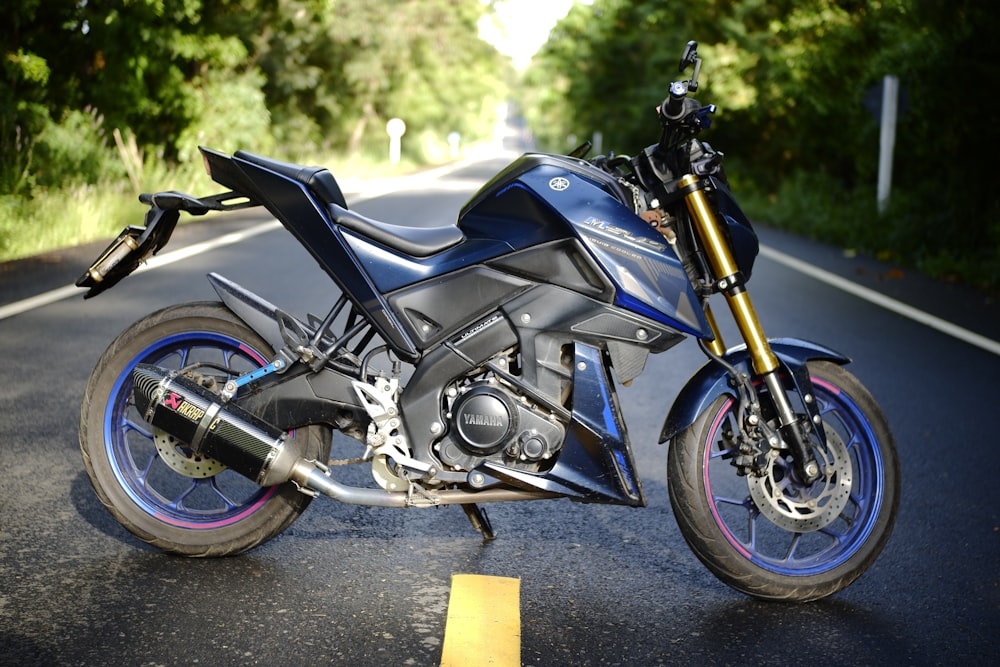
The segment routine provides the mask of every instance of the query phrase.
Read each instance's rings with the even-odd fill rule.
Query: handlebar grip
[[[661,115],[664,119],[671,120],[678,120],[684,111],[684,101],[687,95],[688,87],[685,82],[680,81],[671,83],[668,95],[661,106]]]

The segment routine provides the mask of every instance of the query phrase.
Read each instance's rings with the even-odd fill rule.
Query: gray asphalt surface
[[[268,232],[243,243],[133,276],[97,300],[68,299],[0,321],[0,349],[8,375],[0,390],[0,665],[435,665],[440,657],[450,578],[455,572],[520,577],[523,665],[781,665],[813,661],[833,665],[991,665],[1000,657],[1000,494],[991,422],[1000,358],[761,258],[749,287],[768,335],[816,339],[853,357],[851,369],[878,397],[894,429],[902,462],[903,490],[897,528],[880,560],[853,586],[823,602],[793,606],[756,602],[728,589],[701,566],[682,540],[669,508],[665,480],[666,449],[655,443],[665,412],[678,389],[703,361],[691,341],[651,360],[644,375],[619,392],[650,507],[643,509],[581,505],[562,500],[490,506],[489,513],[501,536],[485,546],[459,509],[399,510],[352,507],[319,498],[284,535],[240,557],[196,561],[163,555],[138,542],[109,516],[91,491],[76,444],[80,398],[92,366],[111,339],[132,321],[163,305],[213,296],[204,274],[216,270],[297,314],[323,311],[331,302],[328,280],[288,233]],[[1000,339],[1000,309],[993,299],[762,228],[761,242],[995,339]],[[491,163],[471,166],[420,190],[369,200],[356,208],[367,215],[417,224],[452,218],[474,188],[500,166]],[[104,244],[0,266],[0,304],[71,283]],[[262,222],[262,217],[233,216],[182,226],[168,250]]]

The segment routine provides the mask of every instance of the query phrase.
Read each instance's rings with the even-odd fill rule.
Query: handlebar
[[[696,101],[687,102],[688,92],[695,93],[699,87],[698,79],[702,62],[697,52],[698,45],[696,41],[689,41],[686,45],[679,62],[678,71],[683,72],[688,68],[693,66],[693,72],[690,80],[676,81],[672,82],[668,90],[668,94],[659,108],[660,120],[664,127],[674,124],[678,124],[687,118],[691,113],[700,109],[700,105]]]
[[[630,159],[632,177],[639,185],[662,201],[666,191],[661,192],[664,184],[684,173],[695,173],[699,175],[715,174],[721,171],[721,153],[715,153],[705,144],[695,140],[698,134],[712,125],[711,115],[718,110],[714,104],[702,105],[698,100],[688,97],[689,93],[698,92],[701,61],[697,54],[697,42],[691,41],[686,46],[678,68],[681,73],[693,66],[691,79],[670,82],[667,94],[657,109],[657,114],[662,130],[659,141],[646,149],[634,159]],[[612,173],[618,173],[620,164],[602,156],[592,161],[595,165]]]
[[[702,106],[699,101],[686,96],[692,89],[688,81],[674,81],[670,86],[668,94],[658,109],[659,120],[663,130],[656,150],[661,156],[665,156],[672,149],[680,146],[697,135],[701,131],[711,126],[710,115],[716,113],[716,106],[712,104]]]
[[[688,87],[687,83],[682,81],[676,81],[671,83],[669,88],[668,95],[660,106],[661,121],[677,121],[681,119],[684,114],[685,100],[687,99]]]

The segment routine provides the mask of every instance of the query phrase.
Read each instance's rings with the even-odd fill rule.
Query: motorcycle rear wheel
[[[172,306],[149,315],[122,332],[100,358],[87,384],[82,405],[79,438],[83,459],[90,481],[100,501],[125,528],[147,543],[168,552],[186,556],[209,557],[237,554],[259,545],[284,532],[312,500],[289,483],[263,488],[211,459],[201,458],[167,434],[153,429],[136,410],[132,393],[131,370],[140,362],[178,369],[199,361],[216,365],[199,371],[217,378],[220,387],[226,380],[266,364],[274,353],[268,344],[220,303],[199,302]],[[329,456],[332,432],[324,426],[310,426],[292,431],[292,437],[306,438],[305,455],[325,462]]]
[[[838,459],[842,484],[851,484],[834,507],[830,523],[814,530],[788,509],[797,497],[808,501],[812,489],[798,482],[791,466],[779,461],[769,495],[761,490],[761,480],[738,476],[722,433],[736,427],[737,400],[729,396],[720,397],[696,419],[695,423],[672,440],[668,456],[668,486],[673,510],[681,532],[696,555],[718,578],[736,590],[761,599],[805,602],[828,596],[848,586],[868,569],[886,544],[894,524],[899,495],[899,468],[895,445],[885,417],[873,397],[851,373],[830,362],[809,362],[808,367],[828,440],[828,459]],[[794,529],[800,520],[803,530]]]

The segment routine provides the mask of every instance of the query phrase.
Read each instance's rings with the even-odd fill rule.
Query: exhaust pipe
[[[403,493],[389,493],[382,489],[357,488],[341,484],[330,477],[325,463],[306,459],[296,441],[285,432],[235,404],[220,402],[220,397],[186,377],[154,365],[139,364],[132,371],[136,406],[146,421],[186,443],[196,452],[215,459],[261,486],[270,486],[292,481],[302,492],[312,495],[319,493],[349,504],[390,507],[407,507],[407,495]]]
[[[215,459],[261,486],[270,486],[291,481],[303,492],[312,495],[319,493],[348,504],[388,507],[428,506],[552,498],[559,497],[558,493],[507,489],[491,489],[475,492],[452,489],[436,491],[427,496],[344,485],[332,479],[323,463],[304,458],[301,448],[286,432],[232,403],[220,403],[220,397],[186,377],[154,365],[138,364],[133,371],[135,405],[146,421],[186,443],[196,452]]]
[[[188,444],[195,452],[215,459],[261,486],[270,486],[291,480],[305,488],[311,472],[322,470],[313,462],[304,459],[295,442],[282,430],[266,422],[235,404],[221,404],[219,396],[186,377],[153,365],[139,364],[133,370],[135,405],[146,421]]]

